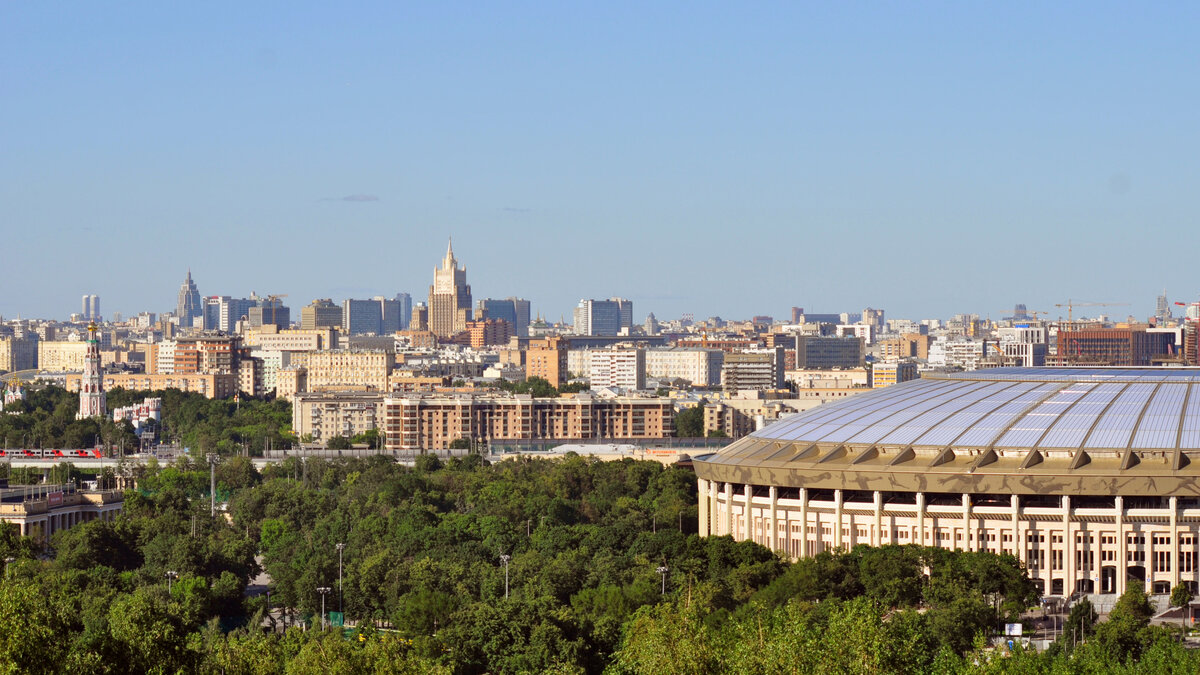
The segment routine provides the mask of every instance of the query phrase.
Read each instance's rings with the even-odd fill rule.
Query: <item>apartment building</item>
[[[386,449],[401,451],[433,451],[447,449],[454,440],[462,439],[477,442],[492,440],[546,440],[639,439],[669,438],[673,433],[674,410],[672,401],[656,398],[618,398],[601,400],[585,395],[556,398],[534,398],[528,395],[510,396],[461,396],[447,397],[416,395],[386,398],[384,402]]]
[[[295,354],[292,360],[293,367],[303,367],[306,371],[307,391],[386,391],[388,387],[388,377],[395,366],[395,354],[381,350],[323,350],[312,352]],[[285,370],[277,374],[277,388],[279,378]]]
[[[382,421],[382,405],[385,393],[338,392],[334,393],[309,393],[297,394],[293,399],[293,429],[300,438],[311,437],[312,441],[322,443],[339,436],[349,438],[376,428],[378,423]]]
[[[565,338],[553,337],[537,339],[529,339],[526,354],[526,378],[539,377],[545,379],[554,387],[560,387],[568,381],[568,342]]]
[[[678,348],[650,349],[645,351],[645,366],[647,379],[681,379],[690,382],[695,386],[702,387],[718,386],[720,382],[720,374],[725,354],[720,349]]]
[[[591,388],[618,388],[632,390],[640,390],[645,388],[645,350],[640,348],[610,348],[612,349],[596,350],[591,351],[589,378]]]

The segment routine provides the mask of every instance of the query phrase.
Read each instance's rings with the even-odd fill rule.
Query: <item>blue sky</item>
[[[82,2],[0,4],[0,315],[66,317],[86,291],[101,294],[103,313],[169,310],[189,265],[203,294],[287,293],[294,311],[313,298],[426,293],[450,234],[477,298],[523,295],[548,317],[568,316],[579,297],[629,296],[639,317],[784,315],[793,304],[821,313],[882,306],[890,316],[943,317],[962,311],[998,316],[1015,302],[1052,312],[1069,298],[1131,303],[1127,311],[1145,317],[1164,286],[1173,300],[1194,300],[1200,290],[1191,260],[1200,245],[1195,219],[1200,172],[1198,8],[1190,3],[502,3],[122,3],[116,6]]]

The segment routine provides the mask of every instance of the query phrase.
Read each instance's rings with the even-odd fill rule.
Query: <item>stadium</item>
[[[852,397],[783,419],[697,460],[700,533],[750,539],[795,558],[861,545],[912,544],[1016,555],[1045,595],[1060,596],[1076,593],[1121,594],[1130,584],[1144,584],[1147,592],[1160,594],[1183,582],[1196,590],[1200,496],[1200,368],[1001,368],[963,373],[940,374]]]

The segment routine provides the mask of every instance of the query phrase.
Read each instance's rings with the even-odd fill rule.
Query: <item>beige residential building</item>
[[[568,381],[568,343],[566,339],[558,337],[550,337],[539,339],[530,339],[526,353],[526,378],[539,377],[545,379],[554,387],[560,387]]]
[[[104,373],[103,384],[105,391],[117,387],[137,391],[153,391],[174,388],[187,392],[201,393],[208,398],[228,398],[238,391],[238,376],[234,374],[200,373],[178,374],[113,373]],[[80,391],[81,374],[67,374],[64,387],[69,391],[76,392]]]
[[[315,352],[298,353],[293,357],[292,366],[305,368],[307,372],[307,391],[388,391],[388,378],[395,365],[395,354],[380,350],[324,350]]]
[[[556,398],[534,398],[527,395],[509,396],[465,396],[446,397],[416,395],[390,397],[384,400],[386,448],[390,450],[426,451],[447,449],[452,442],[459,439],[476,442],[503,440],[657,439],[673,436],[674,403],[662,398],[620,398],[599,400],[586,395]]]
[[[331,438],[339,436],[349,438],[377,427],[377,423],[382,421],[382,405],[385,397],[384,393],[339,392],[322,394],[316,393],[297,394],[293,400],[293,429],[302,439],[310,436],[312,441],[324,443]]]
[[[720,431],[730,438],[736,439],[753,432],[782,416],[805,410],[815,406],[812,402],[789,399],[740,398],[732,398],[705,405],[704,424],[705,436],[715,431]]]
[[[275,375],[275,386],[276,398],[283,400],[293,400],[296,395],[307,392],[307,368],[299,367],[293,365],[278,370]]]
[[[339,331],[335,328],[305,329],[288,329],[278,330],[274,325],[265,325],[260,328],[245,332],[243,344],[248,347],[256,347],[268,351],[313,351],[335,349],[339,348]]]
[[[311,304],[301,309],[301,329],[310,330],[324,328],[337,328],[342,325],[343,313],[342,307],[333,303],[331,299],[315,299]]]
[[[39,341],[38,346],[38,369],[48,372],[78,372],[83,370],[87,352],[88,343],[84,341]]]
[[[646,377],[653,379],[681,379],[686,380],[699,387],[719,386],[721,367],[724,361],[724,352],[718,349],[687,348],[646,349],[645,358]]]
[[[0,338],[0,372],[11,372],[32,369],[37,367],[39,352],[38,348],[39,342],[35,337],[23,337],[8,336]]]

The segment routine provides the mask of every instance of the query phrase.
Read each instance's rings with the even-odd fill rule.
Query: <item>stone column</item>
[[[800,529],[799,533],[800,537],[799,548],[799,557],[803,558],[809,555],[807,543],[808,519],[807,521],[807,489],[802,487],[799,491],[800,501],[801,501],[800,510]]]
[[[917,521],[918,530],[917,539],[917,543],[923,546],[927,546],[925,531],[925,513],[926,501],[924,492],[917,492],[916,497]]]
[[[718,494],[719,490],[717,483],[714,481],[710,481],[708,487],[706,498],[709,504],[710,531],[712,535],[719,535],[720,518]]]
[[[1063,520],[1063,544],[1064,572],[1064,594],[1068,596],[1075,592],[1076,585],[1075,566],[1075,549],[1074,536],[1071,531],[1070,518],[1071,509],[1069,496],[1065,495],[1062,498]]]
[[[1127,532],[1124,519],[1123,496],[1115,496],[1114,520],[1116,525],[1117,549],[1117,566],[1114,590],[1118,596],[1126,591],[1126,584],[1128,557],[1131,548],[1127,542]]]
[[[700,536],[708,536],[708,526],[709,516],[708,512],[709,502],[709,498],[708,481],[704,479],[698,479],[698,528]]]
[[[884,542],[882,528],[882,493],[878,490],[874,492],[874,533],[872,537],[872,546],[881,546]]]
[[[970,519],[971,509],[970,494],[965,492],[962,496],[963,526],[964,530],[964,539],[963,543],[965,550],[970,551],[977,550],[971,539],[972,532]]]
[[[1010,507],[1012,511],[1012,539],[1014,547],[1014,555],[1024,564],[1028,564],[1025,546],[1021,539],[1020,532],[1020,499],[1018,495],[1014,494],[1010,498]]]
[[[770,506],[769,521],[769,529],[770,545],[767,547],[774,551],[778,551],[780,547],[779,543],[778,528],[777,512],[778,490],[776,486],[769,487]]]
[[[753,491],[751,484],[745,484],[743,492],[744,496],[743,527],[745,540],[754,541],[753,519],[752,496]]]
[[[1178,498],[1174,496],[1169,497],[1170,519],[1170,551],[1167,556],[1170,562],[1172,585],[1172,589],[1180,583],[1179,557],[1178,552],[1181,550],[1179,542],[1178,521]]]
[[[732,517],[732,485],[729,483],[725,483],[724,508],[724,532],[721,534],[733,536]]]
[[[838,489],[834,491],[835,501],[835,516],[834,539],[834,548],[839,550],[842,546],[842,511],[843,501],[842,490]]]

